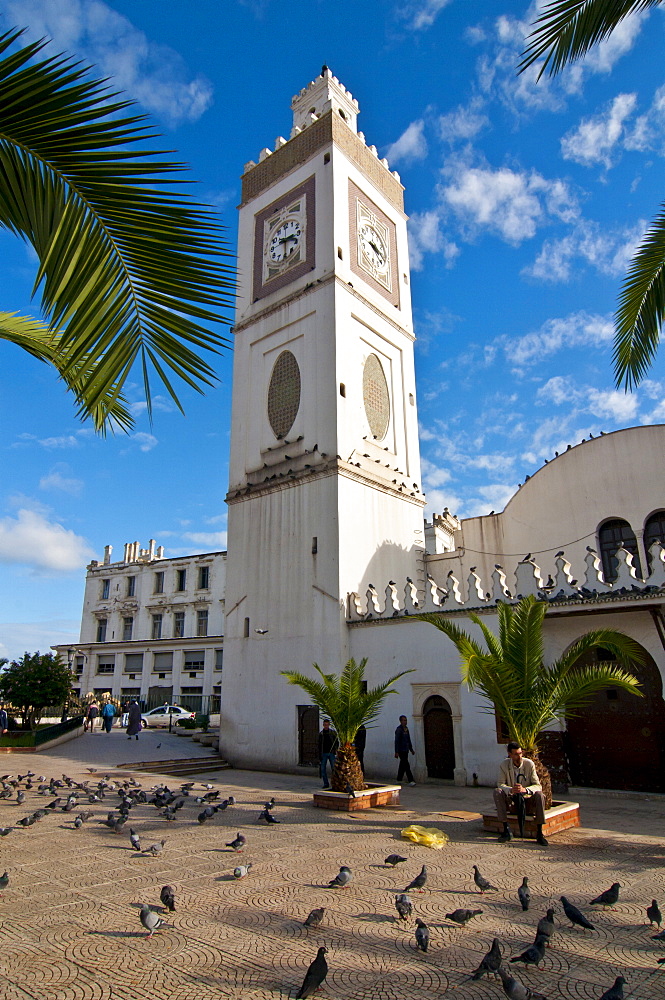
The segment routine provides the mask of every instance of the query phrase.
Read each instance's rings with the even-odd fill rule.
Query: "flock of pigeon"
[[[0,799],[16,807],[24,804],[28,793],[51,798],[50,802],[18,820],[12,826],[0,827],[0,836],[6,836],[18,828],[26,829],[57,811],[71,815],[72,829],[77,829],[97,815],[93,810],[80,808],[117,796],[121,801],[101,821],[117,835],[123,832],[133,810],[141,806],[153,806],[166,821],[173,823],[188,800],[201,808],[196,818],[201,825],[237,803],[232,795],[220,801],[220,791],[208,783],[196,791],[196,782],[183,783],[176,791],[160,783],[146,790],[133,778],[113,782],[109,776],[78,782],[64,774],[59,780],[29,773],[15,777],[8,773],[0,778]],[[486,975],[496,976],[509,1000],[547,1000],[544,996],[519,981],[506,966],[517,963],[539,969],[547,948],[551,948],[556,929],[555,910],[552,906],[537,922],[533,944],[507,961],[507,948],[497,937],[470,979],[479,980]],[[168,925],[161,914],[177,909],[173,886],[165,885],[160,890],[161,912],[146,903],[140,904],[139,919],[149,938],[159,929]],[[423,864],[420,873],[393,898],[398,921],[410,924],[414,919],[415,904],[409,893],[424,892],[428,883],[428,868]],[[322,946],[309,966],[296,1000],[308,998],[323,984],[328,972],[327,949]],[[562,910],[571,927],[593,932],[596,928],[586,915],[565,896],[560,896]],[[164,838],[142,848],[140,834],[130,825],[128,829],[130,846],[135,852],[158,857],[167,843]],[[616,907],[622,885],[616,882],[589,902],[588,906]],[[454,925],[464,927],[475,917],[483,913],[482,909],[456,908],[444,917]],[[415,916],[415,948],[427,954],[430,945],[430,930],[424,920]],[[659,930],[652,939],[665,941],[665,930],[661,930],[662,916],[655,898],[646,909],[646,919]],[[626,979],[619,975],[597,1000],[623,1000]],[[327,885],[332,890],[344,889],[353,881],[353,871],[344,864]],[[257,823],[272,825],[280,822],[274,815],[275,797],[265,802],[256,819]],[[473,865],[473,882],[480,895],[499,890]],[[517,900],[523,911],[529,911],[531,900],[528,876],[516,890]],[[312,910],[303,922],[306,928],[319,928],[323,922],[326,908],[320,907]],[[241,853],[247,844],[247,837],[239,830],[236,837],[225,844],[232,852]],[[391,853],[384,861],[384,867],[394,870],[409,859]],[[233,878],[242,879],[251,871],[252,862],[234,867]],[[0,895],[10,883],[9,871],[0,876]],[[657,962],[665,966],[664,957]]]

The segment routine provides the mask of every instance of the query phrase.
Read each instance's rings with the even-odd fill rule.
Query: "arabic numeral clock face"
[[[268,250],[269,266],[281,266],[289,264],[300,258],[300,253],[302,242],[302,229],[299,219],[292,218],[284,221],[275,229],[270,234]]]

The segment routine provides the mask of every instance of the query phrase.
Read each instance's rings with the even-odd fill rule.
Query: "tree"
[[[299,686],[309,695],[313,703],[329,718],[338,736],[339,746],[332,778],[332,790],[340,792],[346,791],[347,783],[354,791],[364,789],[364,778],[353,745],[359,727],[374,721],[379,715],[384,701],[388,694],[397,693],[391,685],[413,670],[402,671],[375,688],[364,690],[364,671],[368,659],[362,659],[359,664],[352,658],[346,664],[340,675],[324,673],[315,662],[313,666],[323,680],[318,681],[299,672],[291,671],[281,671],[290,683]]]
[[[41,654],[37,651],[33,654],[26,653],[18,660],[12,661],[9,666],[0,673],[0,696],[15,709],[20,711],[24,727],[34,729],[44,709],[49,706],[65,704],[70,694],[72,686],[72,674],[59,655],[50,653]]]
[[[497,712],[507,728],[509,739],[518,742],[527,756],[533,759],[540,777],[547,808],[552,804],[550,773],[540,759],[539,743],[543,730],[553,722],[562,720],[584,706],[597,691],[612,685],[642,697],[638,680],[621,665],[605,661],[586,666],[577,665],[580,658],[590,650],[606,650],[623,662],[643,662],[641,647],[631,638],[616,630],[602,629],[591,631],[582,636],[556,662],[544,665],[543,625],[547,604],[528,595],[513,606],[501,602],[497,604],[499,635],[495,635],[477,614],[469,613],[469,619],[481,629],[487,649],[451,621],[434,612],[413,616],[433,625],[450,638],[460,654],[462,678],[469,688],[482,694],[492,705],[485,710],[491,714]]]
[[[104,81],[86,79],[88,68],[62,55],[31,63],[46,43],[40,42],[9,52],[22,32],[13,31],[0,36],[0,216],[0,224],[32,245],[39,262],[33,293],[40,292],[43,320],[0,311],[0,336],[53,366],[76,399],[80,418],[91,418],[97,431],[132,428],[133,422],[122,389],[135,363],[140,364],[148,413],[152,413],[151,376],[158,379],[182,412],[172,381],[173,375],[199,392],[217,378],[212,368],[199,355],[202,348],[216,353],[229,341],[201,324],[227,322],[223,315],[231,306],[235,276],[215,211],[190,199],[180,178],[175,191],[167,189],[168,179],[186,169],[182,164],[154,159],[159,151],[145,149],[143,141],[156,135],[144,124],[146,116],[121,114],[133,103],[107,90]]]
[[[630,265],[620,293],[616,316],[613,359],[616,384],[630,389],[638,385],[648,372],[657,351],[665,312],[665,203],[648,228]],[[665,0],[550,0],[536,21],[519,67],[520,73],[543,57],[539,78],[547,70],[550,76],[558,74],[569,64],[583,57],[594,45],[608,37],[626,17],[662,4]]]

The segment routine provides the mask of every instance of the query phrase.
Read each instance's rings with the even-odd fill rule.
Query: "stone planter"
[[[355,811],[380,806],[390,806],[399,805],[401,785],[389,785],[369,784],[364,790],[355,792],[355,798],[348,794],[321,789],[313,794],[314,805],[321,808],[345,811]]]
[[[553,801],[552,806],[544,812],[546,821],[543,827],[543,833],[546,838],[564,830],[580,826],[579,803],[564,801]],[[491,832],[502,833],[503,825],[498,819],[496,814],[484,814],[483,819],[483,829]],[[537,832],[536,820],[533,816],[527,815],[524,828],[525,839],[535,839]],[[519,830],[517,817],[509,813],[508,820],[511,831],[514,836],[519,836]]]

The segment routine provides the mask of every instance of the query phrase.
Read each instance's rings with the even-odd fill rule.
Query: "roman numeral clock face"
[[[265,221],[264,226],[263,281],[269,281],[305,260],[305,196],[301,196],[281,209]]]
[[[392,284],[391,273],[390,244],[390,236],[388,228],[371,209],[359,200],[357,204],[358,265],[368,273],[387,290],[391,291]]]

